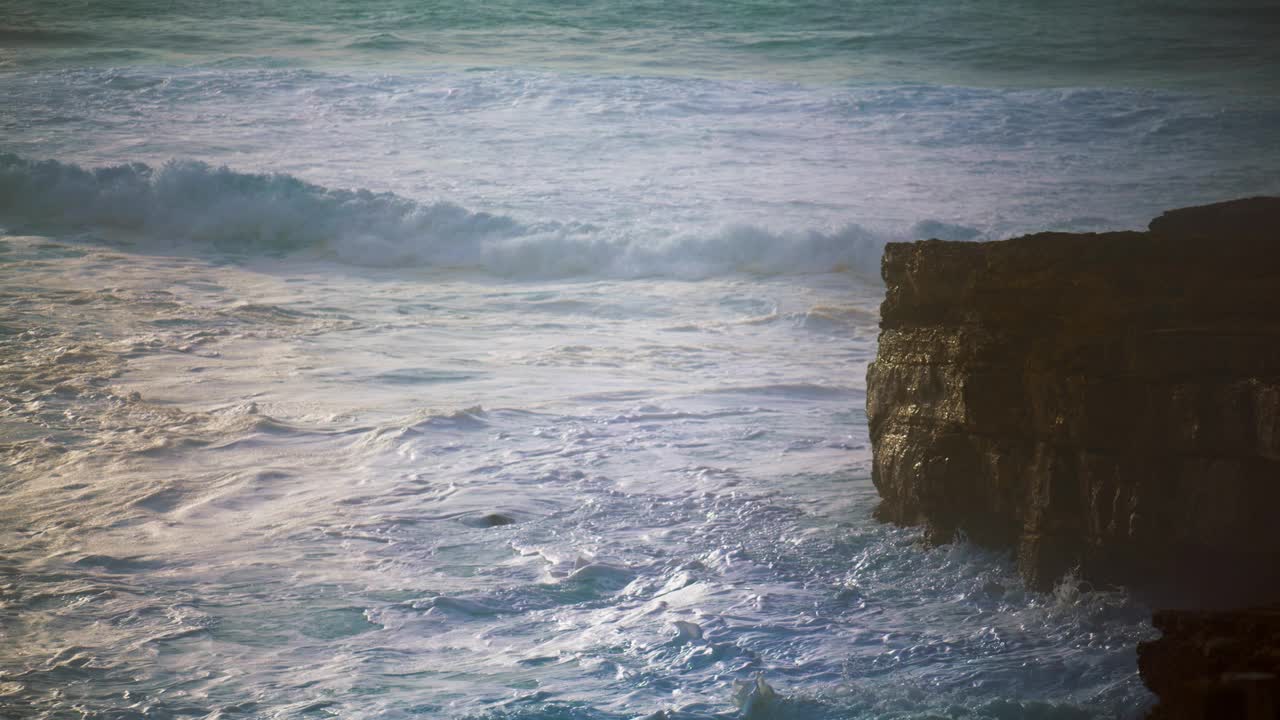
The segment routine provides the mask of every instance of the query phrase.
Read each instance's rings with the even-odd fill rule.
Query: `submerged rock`
[[[503,526],[515,524],[516,520],[510,516],[503,513],[489,513],[474,519],[472,523],[476,526],[485,528]]]
[[[741,712],[744,718],[756,718],[767,714],[770,708],[776,704],[778,697],[776,692],[765,680],[762,673],[758,673],[750,679],[735,679],[732,684],[732,702]]]
[[[981,544],[1012,548],[1028,585],[1045,590],[1070,570],[1091,582],[1124,585],[1155,606],[1197,609],[1156,612],[1155,623],[1165,636],[1140,648],[1143,679],[1162,698],[1153,718],[1275,717],[1280,703],[1280,610],[1225,610],[1280,604],[1280,198],[1255,198],[1169,212],[1151,222],[1149,231],[1094,234],[1043,233],[1000,242],[924,242],[888,244],[881,265],[886,284],[878,356],[868,370],[867,412],[873,448],[873,480],[881,496],[877,517],[900,524],[923,525],[931,542],[948,542],[961,533]]]
[[[673,624],[676,630],[676,635],[671,644],[680,645],[703,639],[703,628],[694,622],[676,620]]]

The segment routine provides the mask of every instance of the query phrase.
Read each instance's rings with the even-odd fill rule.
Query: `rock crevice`
[[[961,533],[979,543],[1014,549],[1022,573],[1031,587],[1046,589],[1071,570],[1094,583],[1123,585],[1162,610],[1152,620],[1163,636],[1138,648],[1143,679],[1161,698],[1152,718],[1274,717],[1280,706],[1280,501],[1280,198],[1256,198],[1165,213],[1144,232],[1043,234],[989,243],[929,241],[887,246],[882,267],[886,288],[877,358],[868,369],[867,411],[873,448],[873,480],[883,500],[876,511],[883,521],[924,526],[930,542],[948,542]]]
[[[989,243],[929,241],[887,246],[882,267],[886,288],[877,358],[868,369],[867,412],[873,449],[873,479],[882,499],[876,514],[885,521],[924,526],[930,542],[947,542],[962,533],[975,542],[1014,549],[1022,573],[1032,588],[1047,589],[1069,571],[1095,583],[1123,585],[1158,608],[1153,621],[1163,636],[1138,648],[1143,679],[1161,698],[1151,718],[1275,717],[1280,709],[1280,472],[1280,198],[1256,198],[1165,213],[1144,232],[1089,234],[1048,233]]]
[[[877,514],[890,522],[925,525],[930,540],[944,543],[961,531],[976,542],[1015,548],[1021,570],[1032,586],[1045,588],[1073,568],[1094,582],[1122,584],[1177,605],[1233,604],[1280,595],[1280,349],[1280,199],[1260,198],[1165,213],[1144,232],[1089,234],[1047,233],[988,243],[932,241],[888,245],[881,266],[887,287],[877,360],[869,368],[867,408],[874,453],[873,479],[883,499]]]

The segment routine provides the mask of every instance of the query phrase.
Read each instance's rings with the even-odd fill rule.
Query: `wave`
[[[358,38],[347,43],[346,47],[351,49],[374,50],[398,50],[416,46],[418,43],[391,32],[382,32]]]
[[[93,35],[87,32],[30,27],[16,27],[0,26],[0,43],[10,46],[23,47],[62,46],[71,46],[87,44],[98,39]]]
[[[886,236],[853,223],[833,232],[806,230],[777,232],[753,225],[728,225],[701,231],[662,229],[644,231],[561,221],[525,222],[503,215],[472,211],[449,202],[419,202],[389,193],[325,188],[290,175],[243,173],[193,160],[173,160],[158,168],[138,163],[88,169],[52,160],[34,161],[11,154],[0,154],[0,219],[21,223],[38,232],[113,229],[135,234],[139,242],[175,247],[180,243],[223,252],[277,255],[305,251],[364,266],[474,269],[512,277],[568,277],[590,275],[617,277],[664,276],[693,279],[734,273],[777,274],[848,272],[875,277]],[[953,237],[975,237],[978,231],[927,221],[906,232],[908,237],[926,230]]]

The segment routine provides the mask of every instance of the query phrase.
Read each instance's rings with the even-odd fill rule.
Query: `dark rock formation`
[[[462,522],[472,527],[483,528],[488,528],[505,526],[514,524],[518,521],[510,515],[498,512],[492,512],[481,516],[472,516],[464,518]]]
[[[1160,703],[1149,717],[1153,720],[1200,720],[1204,718],[1280,718],[1280,609],[1231,612],[1157,611],[1152,619],[1164,637],[1139,646],[1139,667],[1145,682],[1160,698]]]
[[[887,246],[882,265],[887,288],[878,356],[869,369],[867,405],[882,519],[926,526],[933,541],[948,541],[960,530],[977,542],[1016,548],[1020,566],[1032,586],[1047,587],[1073,567],[1094,581],[1120,583],[1195,604],[1280,597],[1280,248],[1280,199],[1261,198],[1166,213],[1146,233],[1044,234],[987,243],[929,241]]]
[[[1169,212],[1152,222],[1149,231],[1096,234],[1047,233],[986,243],[929,241],[887,246],[882,267],[887,287],[878,357],[868,370],[867,408],[874,454],[873,479],[882,499],[877,515],[889,522],[924,525],[932,542],[947,542],[961,532],[978,543],[1014,548],[1022,574],[1033,587],[1046,588],[1074,568],[1088,581],[1125,585],[1158,606],[1207,608],[1270,604],[1280,601],[1280,198],[1257,198]],[[1162,698],[1160,717],[1238,717],[1230,709],[1271,701],[1280,638],[1280,613],[1256,612],[1157,613],[1156,622],[1166,636],[1142,648],[1143,677]]]
[[[489,513],[480,518],[481,525],[485,527],[493,527],[510,525],[516,522],[512,517],[499,513]]]

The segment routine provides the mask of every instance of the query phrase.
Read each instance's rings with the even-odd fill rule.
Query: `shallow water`
[[[1050,595],[1026,592],[1006,555],[966,544],[925,549],[918,532],[874,523],[863,379],[878,333],[879,253],[892,239],[992,239],[1027,231],[1138,228],[1165,208],[1280,190],[1280,97],[1274,86],[1276,14],[1261,6],[1211,13],[1192,2],[1143,3],[1121,9],[984,3],[699,3],[683,9],[603,3],[488,5],[316,2],[301,8],[268,4],[0,4],[0,657],[0,716],[50,718],[766,718],[1136,718],[1151,700],[1136,675],[1134,644],[1151,633],[1145,607],[1069,579]]]

